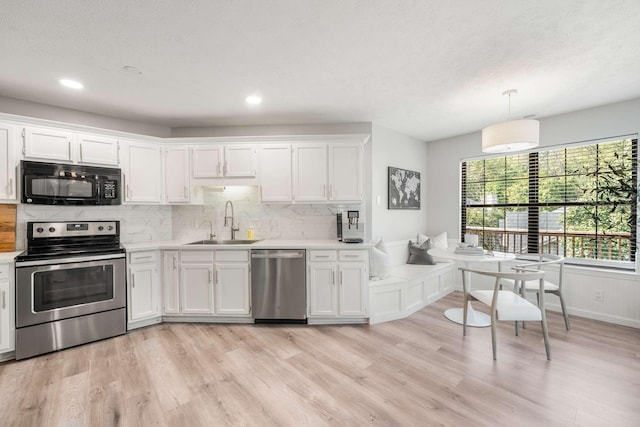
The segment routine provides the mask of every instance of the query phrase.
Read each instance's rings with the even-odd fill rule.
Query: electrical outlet
[[[596,289],[593,294],[593,300],[596,301],[603,301],[604,297],[604,293],[602,289]]]

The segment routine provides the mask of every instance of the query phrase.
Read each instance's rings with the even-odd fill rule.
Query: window
[[[636,247],[637,187],[637,139],[617,140],[565,147],[462,162],[461,217],[462,234],[479,234],[479,240],[485,249],[515,253],[549,253],[584,260],[634,261]]]

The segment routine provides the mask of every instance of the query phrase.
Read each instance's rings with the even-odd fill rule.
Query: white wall
[[[376,240],[382,237],[387,241],[391,241],[407,239],[415,239],[418,232],[424,232],[427,227],[427,210],[430,203],[425,197],[426,193],[427,169],[427,144],[423,142],[386,128],[374,124],[372,130],[371,205],[372,239]],[[388,184],[387,174],[389,166],[421,172],[421,208],[417,210],[387,210]]]
[[[427,143],[427,174],[426,183],[427,229],[429,236],[445,230],[450,237],[459,237],[460,233],[459,226],[460,208],[459,193],[460,181],[459,172],[461,159],[482,155],[481,146],[481,131]],[[540,143],[542,147],[632,134],[640,132],[640,98],[628,101],[546,118],[540,120]]]
[[[30,117],[34,118],[68,123],[105,129],[159,137],[169,137],[172,130],[168,127],[146,123],[136,122],[118,118],[59,107],[0,96],[0,112],[8,114]]]

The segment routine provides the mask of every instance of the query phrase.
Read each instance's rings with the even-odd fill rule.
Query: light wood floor
[[[565,331],[560,315],[549,313],[553,361],[546,361],[539,325],[529,324],[520,337],[514,337],[512,323],[501,323],[498,340],[498,362],[492,360],[489,328],[472,328],[463,340],[461,326],[444,319],[443,309],[461,305],[461,294],[455,293],[406,319],[373,326],[284,326],[164,324],[134,331],[124,336],[18,362],[0,364],[0,426],[243,426],[325,426],[393,425],[404,426],[568,426],[640,426],[640,330],[572,317],[572,331]]]

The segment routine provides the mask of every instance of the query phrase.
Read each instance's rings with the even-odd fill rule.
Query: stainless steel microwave
[[[121,170],[116,168],[108,168],[78,165],[25,161],[21,161],[22,197],[22,203],[29,204],[60,205],[121,205]]]

